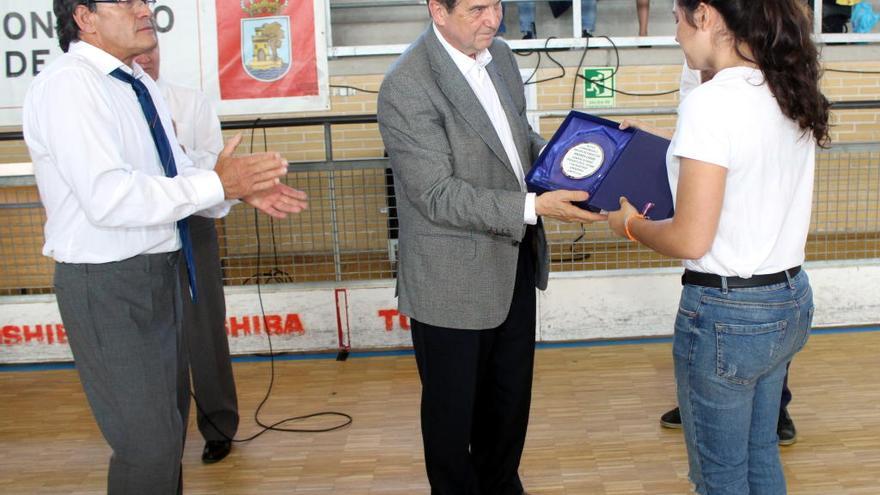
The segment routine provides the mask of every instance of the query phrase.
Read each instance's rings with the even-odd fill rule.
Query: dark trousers
[[[198,428],[206,441],[218,441],[235,437],[239,420],[236,390],[225,327],[226,309],[215,220],[194,215],[188,218],[190,232],[194,253],[199,300],[194,304],[189,296],[188,291],[184,289],[183,306],[183,329],[196,403]],[[180,263],[181,287],[188,287],[185,263]]]
[[[60,312],[83,388],[99,428],[112,450],[108,478],[108,494],[113,495],[168,495],[180,492],[182,484],[180,466],[189,408],[189,384],[181,333],[182,304],[178,273],[178,253],[140,255],[120,262],[100,264],[78,264],[56,263],[55,290]]]
[[[525,440],[529,415],[534,357],[536,313],[534,256],[529,239],[520,246],[516,283],[509,313],[505,321],[496,329],[466,330],[437,327],[413,320],[411,327],[416,359],[422,384],[421,421],[426,467],[432,495],[522,495],[523,488],[517,472]]]
[[[791,361],[786,366],[786,371],[783,383],[781,398],[780,403],[780,410],[786,409],[792,399],[792,394],[790,389],[788,385],[790,367]]]

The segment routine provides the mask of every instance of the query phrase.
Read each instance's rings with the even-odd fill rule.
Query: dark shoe
[[[795,426],[786,408],[780,410],[777,426],[778,444],[782,446],[787,446],[796,443],[797,439],[797,434]]]
[[[672,429],[682,429],[680,411],[678,407],[677,407],[663,414],[660,418],[660,423],[662,427]]]
[[[523,32],[523,36],[522,39],[525,40],[531,39],[535,39],[536,37],[535,33],[532,31],[525,31],[527,32]]]
[[[593,37],[592,33],[586,30],[582,30],[582,38],[589,38]]]
[[[202,462],[208,464],[219,462],[229,454],[231,449],[231,441],[225,440],[221,440],[219,441],[207,441],[204,448],[202,456]]]

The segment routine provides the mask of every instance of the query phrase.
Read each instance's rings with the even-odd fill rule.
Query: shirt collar
[[[475,58],[470,57],[451,45],[444,37],[435,24],[433,24],[434,33],[441,44],[450,56],[455,64],[463,75],[467,75],[472,70],[478,67],[485,68],[492,60],[492,56],[488,49],[484,49],[476,53]]]
[[[117,58],[101,49],[81,40],[70,43],[69,53],[79,56],[85,59],[93,65],[104,74],[109,74],[115,69],[120,68],[127,73],[132,75],[136,78],[142,77],[144,73],[140,66],[136,63],[133,63],[133,67],[129,67]]]
[[[758,85],[763,84],[764,80],[763,74],[758,68],[746,66],[735,66],[723,69],[716,74],[711,80],[719,80],[717,81],[736,79],[744,79],[750,82],[749,83]]]

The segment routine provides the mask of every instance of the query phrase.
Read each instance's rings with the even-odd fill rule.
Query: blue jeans
[[[524,33],[528,31],[534,32],[535,12],[535,2],[518,2],[520,31]],[[596,0],[581,0],[581,21],[582,29],[587,31],[592,34],[595,30],[596,16]]]
[[[675,326],[673,349],[678,397],[689,460],[690,477],[699,495],[781,495],[787,492],[777,445],[776,428],[780,405],[780,397],[787,364],[807,341],[813,314],[812,293],[806,273],[802,271],[787,282],[752,288],[722,289],[684,285]]]

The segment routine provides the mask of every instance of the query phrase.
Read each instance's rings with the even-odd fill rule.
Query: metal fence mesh
[[[286,182],[309,193],[310,209],[282,221],[271,220],[245,205],[236,205],[227,217],[218,221],[225,281],[229,286],[262,283],[294,283],[388,279],[394,277],[397,228],[391,173],[381,159],[303,165],[293,164]],[[807,250],[808,260],[874,259],[880,257],[880,142],[867,145],[842,145],[818,153],[812,221]],[[0,182],[0,295],[51,293],[53,262],[41,255],[44,215],[34,186]],[[551,245],[553,272],[677,266],[679,261],[660,256],[643,247],[613,237],[604,224],[590,225],[568,224],[550,221],[545,224]]]
[[[880,218],[880,145],[844,145],[840,150],[822,151],[818,154],[811,228],[807,251],[808,259],[818,260],[880,258]]]

